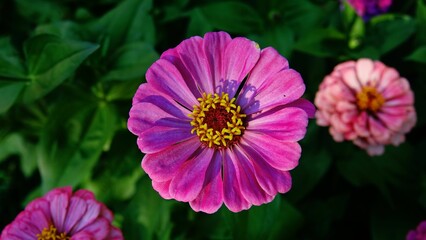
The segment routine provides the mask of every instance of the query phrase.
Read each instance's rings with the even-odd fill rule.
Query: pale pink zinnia
[[[291,186],[291,178],[289,171],[297,166],[301,151],[298,141],[304,137],[309,116],[313,117],[315,109],[309,101],[300,98],[306,89],[299,73],[289,68],[288,61],[271,47],[261,50],[256,43],[242,37],[232,38],[225,32],[206,33],[205,37],[192,37],[185,40],[176,47],[168,50],[149,68],[146,75],[147,83],[140,86],[134,97],[128,124],[128,129],[138,137],[137,142],[140,150],[146,154],[142,161],[142,167],[152,180],[153,187],[165,199],[174,199],[189,203],[194,210],[212,213],[218,210],[223,203],[232,211],[237,212],[258,205],[272,201],[276,194],[287,192]]]
[[[420,222],[416,229],[412,230],[411,230],[407,233],[406,240],[426,240],[426,221],[421,221],[423,222]]]
[[[405,141],[405,134],[410,131],[416,122],[416,113],[413,105],[414,97],[407,79],[400,77],[399,73],[393,68],[388,67],[381,62],[368,59],[361,59],[357,61],[347,61],[336,66],[331,74],[325,77],[316,95],[315,104],[318,109],[316,114],[318,126],[330,126],[329,130],[335,141],[339,142],[345,140],[353,141],[358,146],[366,150],[369,155],[383,155],[385,145],[392,144],[396,146]]]
[[[117,228],[111,225],[113,214],[104,204],[97,201],[92,192],[85,190],[79,190],[73,193],[71,187],[54,188],[43,197],[34,200],[27,205],[25,209],[15,219],[15,220],[4,228],[1,235],[0,240],[22,240],[26,239],[49,240],[85,240],[89,239],[98,240],[119,240],[123,239],[121,231]]]

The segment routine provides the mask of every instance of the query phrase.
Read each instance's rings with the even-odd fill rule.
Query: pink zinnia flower
[[[426,221],[422,221],[422,223],[421,221],[415,230],[413,230],[409,231],[406,237],[406,240],[426,240]]]
[[[369,155],[381,155],[384,151],[384,145],[391,144],[396,146],[405,141],[405,135],[416,124],[416,113],[413,106],[414,97],[407,80],[399,75],[395,69],[386,66],[381,62],[368,59],[361,59],[357,61],[349,61],[337,65],[332,73],[324,78],[316,95],[315,103],[318,108],[316,115],[318,126],[330,126],[329,130],[335,141],[351,140],[358,146],[367,150]]]
[[[67,239],[76,240],[90,239],[99,240],[116,240],[123,239],[121,231],[117,228],[111,225],[113,215],[109,209],[103,204],[97,201],[92,193],[86,190],[78,190],[73,195],[71,187],[54,188],[43,197],[34,200],[27,205],[24,211],[19,214],[12,223],[6,226],[2,232],[0,240],[18,240],[29,239],[46,240],[50,239],[63,240]]]
[[[357,14],[365,20],[367,20],[374,16],[387,12],[387,11],[392,3],[392,0],[347,0],[350,5],[354,8]]]
[[[289,171],[297,166],[301,151],[298,141],[304,137],[309,117],[314,115],[314,106],[306,100],[300,99],[306,88],[299,73],[289,68],[288,62],[272,48],[260,49],[256,43],[245,38],[239,37],[232,39],[226,32],[208,33],[203,37],[193,37],[183,41],[175,48],[167,50],[148,70],[146,75],[147,83],[140,86],[134,97],[128,124],[128,129],[138,137],[137,142],[140,150],[146,154],[142,161],[142,167],[152,180],[153,187],[165,199],[174,199],[189,203],[194,210],[212,213],[218,210],[223,203],[232,211],[237,212],[258,205],[272,201],[276,194],[287,192],[291,186],[291,178]]]

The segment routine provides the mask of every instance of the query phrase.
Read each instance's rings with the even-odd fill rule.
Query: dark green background
[[[426,95],[426,4],[423,0],[395,1],[388,13],[364,22],[347,6],[342,6],[335,0],[253,0],[247,1],[179,0],[175,1],[131,0],[75,0],[0,0],[0,229],[12,221],[28,202],[55,187],[66,185],[91,190],[115,212],[115,225],[121,228],[126,239],[372,239],[377,240],[404,239],[407,231],[426,218],[426,142],[425,133]],[[388,146],[383,156],[371,157],[350,143],[334,143],[326,128],[318,127],[314,119],[310,121],[307,135],[302,142],[303,151],[299,166],[293,172],[293,187],[289,193],[279,196],[271,203],[236,214],[230,212],[224,207],[212,215],[193,212],[187,203],[161,199],[151,187],[150,180],[140,167],[141,154],[136,146],[136,137],[128,132],[126,125],[132,97],[139,84],[143,82],[146,70],[164,50],[174,47],[187,37],[217,30],[227,31],[233,36],[244,36],[258,42],[262,48],[272,46],[290,60],[290,66],[301,73],[307,86],[305,97],[312,101],[321,81],[339,62],[366,57],[379,60],[396,69],[409,80],[414,92],[418,117],[417,125],[407,136],[407,141],[399,147]]]

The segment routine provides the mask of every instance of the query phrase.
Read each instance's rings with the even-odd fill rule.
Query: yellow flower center
[[[359,109],[363,111],[377,112],[380,108],[385,102],[385,100],[381,94],[376,90],[376,88],[368,86],[364,86],[361,91],[356,94],[356,102]]]
[[[52,225],[51,224],[49,228],[44,228],[42,232],[41,233],[36,235],[37,236],[37,240],[68,240],[71,238],[67,236],[65,232],[63,233],[58,234],[57,231],[57,229]]]
[[[222,93],[220,97],[218,94],[209,94],[203,93],[202,98],[196,99],[200,102],[200,106],[194,106],[192,113],[188,115],[193,119],[190,124],[193,126],[191,133],[196,133],[202,143],[211,148],[218,148],[227,147],[239,141],[239,139],[243,133],[244,129],[245,129],[243,119],[247,115],[241,113],[241,107],[235,104],[236,98],[229,99],[228,93]]]

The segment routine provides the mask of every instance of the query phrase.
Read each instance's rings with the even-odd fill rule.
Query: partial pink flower
[[[301,98],[306,88],[299,73],[289,68],[288,61],[274,49],[270,47],[261,50],[256,43],[245,38],[239,37],[233,39],[225,32],[206,33],[204,37],[192,37],[185,40],[176,47],[168,50],[149,68],[146,75],[147,83],[141,85],[135,95],[128,122],[128,127],[131,132],[138,136],[137,143],[141,151],[145,153],[142,163],[142,167],[152,180],[153,187],[163,198],[189,202],[193,210],[209,213],[216,212],[223,203],[232,211],[236,212],[272,201],[276,194],[287,192],[291,186],[291,178],[289,171],[297,166],[301,153],[301,147],[297,142],[305,136],[309,116],[313,118],[315,110],[313,104]]]
[[[104,204],[97,201],[92,192],[85,190],[79,190],[72,194],[72,187],[63,187],[54,189],[49,192],[43,197],[34,200],[27,205],[25,209],[15,219],[15,220],[4,228],[1,235],[0,240],[19,240],[26,239],[49,240],[55,239],[58,240],[84,240],[88,239],[99,240],[119,240],[124,239],[122,235],[121,230],[111,225],[113,218],[113,214]]]
[[[347,0],[350,5],[354,8],[357,14],[365,20],[367,20],[374,16],[387,12],[387,11],[392,3],[392,0]]]
[[[406,237],[406,240],[426,240],[426,221],[422,221],[422,223],[421,221],[415,230],[413,230],[409,231]]]
[[[329,131],[335,141],[340,142],[348,139],[358,146],[366,150],[370,156],[383,154],[385,145],[392,144],[396,146],[405,141],[405,134],[411,130],[416,122],[416,113],[414,107],[414,97],[407,79],[400,77],[399,73],[393,68],[388,67],[381,62],[368,59],[361,59],[357,61],[347,61],[336,66],[331,74],[325,77],[316,95],[315,104],[318,109],[316,116],[318,126],[330,126]]]

